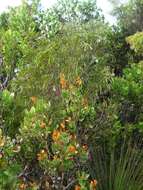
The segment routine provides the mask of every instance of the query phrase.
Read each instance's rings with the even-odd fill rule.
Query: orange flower
[[[33,96],[30,98],[33,104],[35,104],[37,100],[37,97]]]
[[[75,146],[71,145],[68,147],[68,152],[71,153],[75,153],[75,154],[79,152],[77,151]]]
[[[40,151],[41,152],[37,154],[37,160],[39,160],[40,161],[45,159],[46,157],[47,159],[47,153],[44,149]]]
[[[19,189],[21,190],[25,190],[26,188],[26,184],[22,183],[19,185]]]
[[[72,140],[75,140],[76,139],[76,135],[75,134],[71,134],[70,136]]]
[[[76,185],[75,188],[75,190],[81,190],[81,187],[78,185]]]
[[[30,187],[36,187],[37,186],[36,182],[31,182],[29,183]]]
[[[96,181],[95,179],[91,181],[90,184],[91,188],[95,190],[96,190],[97,183],[97,179]]]
[[[88,146],[86,145],[84,145],[82,146],[83,150],[87,151],[88,150]]]
[[[42,122],[40,125],[40,128],[44,129],[45,127],[46,129],[46,123]]]
[[[72,119],[70,118],[72,117],[69,117],[66,119],[65,120],[66,123],[70,123]]]
[[[65,129],[65,123],[64,120],[61,124],[60,122],[60,127],[61,129]]]
[[[82,103],[82,107],[83,105],[85,109],[86,108],[88,107],[88,99],[87,98],[83,98]]]
[[[80,77],[78,76],[75,83],[76,83],[77,86],[81,86],[82,85],[82,81]]]
[[[59,145],[63,146],[64,145],[64,141],[60,140],[58,142]]]
[[[60,84],[62,89],[65,89],[67,86],[67,81],[65,80],[65,76],[62,72],[60,75]]]
[[[20,145],[16,145],[13,149],[13,152],[17,153],[20,152],[21,148]]]
[[[52,139],[55,141],[59,140],[60,136],[60,132],[58,130],[54,130],[52,135]]]

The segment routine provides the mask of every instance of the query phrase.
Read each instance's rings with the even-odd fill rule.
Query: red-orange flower
[[[78,185],[76,185],[75,188],[75,190],[81,190],[81,187]]]
[[[71,134],[70,136],[72,140],[75,140],[76,139],[76,135],[75,134]]]
[[[55,141],[59,140],[60,136],[60,132],[58,130],[54,130],[52,135],[52,139]]]
[[[35,104],[37,100],[37,97],[33,96],[30,98],[33,104]]]
[[[91,181],[90,184],[91,188],[94,190],[96,190],[97,183],[97,179],[96,181],[95,179]]]
[[[21,148],[20,145],[16,145],[13,149],[13,152],[17,153],[20,152]]]
[[[70,118],[72,117],[69,117],[66,119],[65,120],[66,123],[70,123],[72,119]]]
[[[36,182],[30,182],[29,185],[31,187],[36,187],[37,186]]]
[[[78,152],[75,146],[71,145],[68,147],[68,152],[70,153],[74,153],[74,154],[78,153]]]
[[[76,80],[76,84],[77,86],[81,86],[82,85],[82,81],[80,77],[78,76]]]
[[[88,146],[86,144],[82,146],[83,150],[87,151],[88,150]]]
[[[65,129],[65,122],[64,121],[60,123],[60,127],[61,129]]]
[[[19,189],[21,190],[25,190],[27,186],[26,184],[22,183],[19,185]]]
[[[83,98],[82,102],[82,106],[85,108],[89,107],[88,106],[88,99],[87,98]]]
[[[42,122],[40,125],[40,128],[44,129],[45,127],[46,129],[46,123]]]
[[[65,89],[67,86],[67,81],[65,80],[65,76],[62,72],[60,75],[60,84],[62,89]]]

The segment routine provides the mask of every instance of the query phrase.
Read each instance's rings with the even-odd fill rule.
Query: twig
[[[62,189],[64,190],[68,190],[68,188],[69,188],[77,182],[79,180],[74,180],[70,182],[67,186]]]

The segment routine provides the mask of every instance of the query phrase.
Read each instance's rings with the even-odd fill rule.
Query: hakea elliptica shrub
[[[57,98],[60,103],[57,107],[57,110],[53,111],[52,106],[50,99],[48,102],[44,100],[34,96],[30,97],[30,108],[25,111],[25,115],[23,123],[22,123],[15,141],[15,147],[13,147],[14,156],[13,158],[23,169],[19,175],[18,181],[19,183],[19,189],[37,188],[42,188],[44,189],[49,188],[54,189],[63,188],[67,189],[72,187],[77,190],[82,189],[87,190],[85,189],[96,190],[97,181],[95,179],[89,180],[89,175],[85,173],[85,169],[89,155],[88,147],[86,143],[79,141],[78,132],[78,122],[83,121],[86,116],[95,117],[95,112],[93,107],[89,105],[87,100],[82,94],[82,80],[78,77],[71,83],[67,81],[65,76],[62,72],[59,77],[59,84],[60,92],[56,98]]]

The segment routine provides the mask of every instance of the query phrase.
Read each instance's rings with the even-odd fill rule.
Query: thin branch
[[[63,188],[63,190],[67,190],[72,186],[75,184],[77,184],[75,183],[79,180],[74,180],[70,182],[67,186]]]

